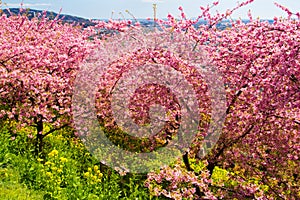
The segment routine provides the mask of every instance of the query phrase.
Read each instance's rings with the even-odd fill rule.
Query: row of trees
[[[21,15],[8,17],[2,14],[0,18],[1,34],[1,62],[1,80],[1,117],[9,118],[18,121],[20,126],[35,126],[37,131],[38,148],[42,149],[42,139],[52,132],[59,129],[70,125],[71,109],[72,82],[79,68],[79,64],[91,50],[86,38],[91,34],[86,31],[82,31],[80,27],[76,27],[69,24],[63,24],[56,19],[50,21],[43,15],[29,20],[25,15]],[[51,124],[51,130],[47,132],[43,130],[45,123]]]
[[[142,27],[123,21],[98,22],[96,29],[103,28],[117,31],[121,37],[114,37],[114,42],[105,37],[90,37],[96,33],[93,28],[84,29],[73,25],[62,23],[59,19],[49,20],[44,16],[38,16],[31,20],[22,15],[8,17],[4,15],[0,15],[0,116],[2,120],[7,119],[17,121],[19,126],[32,126],[36,128],[37,154],[42,151],[43,138],[57,130],[66,127],[72,127],[72,99],[75,77],[81,69],[81,63],[86,60],[91,63],[91,58],[96,58],[98,63],[107,63],[107,68],[97,65],[96,70],[106,70],[98,91],[97,112],[99,121],[108,129],[116,130],[116,122],[111,113],[111,92],[115,87],[115,82],[124,74],[134,67],[150,64],[159,64],[168,65],[183,74],[192,84],[197,94],[200,109],[209,120],[211,113],[211,104],[206,102],[209,94],[201,96],[206,90],[204,79],[194,73],[195,66],[185,62],[186,57],[181,57],[180,52],[175,49],[188,43],[193,45],[187,55],[194,56],[197,49],[205,52],[211,66],[215,66],[222,75],[226,94],[225,120],[220,138],[209,154],[202,156],[198,153],[202,146],[203,136],[207,135],[207,128],[199,128],[198,138],[194,138],[193,143],[182,155],[183,166],[179,164],[174,167],[167,167],[156,173],[149,173],[147,187],[156,194],[178,199],[183,197],[216,198],[221,197],[226,198],[295,199],[299,198],[300,131],[300,65],[300,21],[292,18],[293,12],[279,5],[289,15],[288,19],[274,17],[273,24],[250,18],[250,22],[246,24],[239,20],[231,21],[229,29],[219,30],[215,27],[219,21],[229,16],[235,10],[253,1],[247,1],[223,14],[210,15],[211,6],[201,7],[202,13],[197,20],[186,19],[183,9],[179,8],[182,18],[177,21],[172,15],[168,15],[168,21],[156,20],[162,30],[151,32],[140,31]],[[137,117],[133,119],[139,124],[149,123],[149,106],[154,103],[164,104],[174,115],[163,129],[159,137],[166,142],[159,143],[155,140],[154,147],[163,146],[175,136],[180,120],[177,115],[181,110],[174,103],[179,104],[166,89],[149,84],[145,89],[138,89],[139,96],[131,98],[132,110]],[[163,35],[169,35],[173,32],[181,35],[189,41],[177,40],[176,47],[161,47],[156,40]],[[230,181],[224,179],[218,183],[212,183],[212,173],[219,167],[227,170]],[[134,41],[127,51],[120,52],[124,37],[134,37]],[[151,87],[158,91],[159,96],[167,95],[168,99],[172,98],[173,104],[164,99],[154,100]],[[205,19],[209,23],[196,29],[193,25],[200,19]],[[205,165],[201,171],[197,171],[193,164],[195,160]],[[151,150],[152,143],[139,143],[139,145],[148,144],[147,150]],[[117,139],[123,142],[123,138],[117,135]],[[151,94],[148,102],[142,103]],[[121,53],[121,57],[112,57]],[[119,132],[109,131],[113,135]],[[212,5],[217,7],[217,1]],[[49,128],[45,129],[46,124]]]

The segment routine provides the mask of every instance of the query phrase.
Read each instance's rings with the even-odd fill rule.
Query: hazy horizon
[[[116,18],[114,19],[124,18],[128,19],[133,17],[125,11],[127,10],[136,18],[140,19],[153,18],[153,3],[157,3],[157,18],[166,18],[167,14],[170,13],[177,17],[180,13],[177,7],[182,6],[188,18],[195,18],[201,13],[200,6],[205,6],[209,3],[212,4],[213,0],[134,0],[113,0],[107,1],[87,0],[83,1],[75,0],[42,0],[38,2],[31,0],[23,0],[24,8],[28,8],[40,10],[46,10],[58,13],[62,9],[61,13],[90,19],[101,19]],[[248,13],[249,8],[254,18],[267,19],[273,19],[275,15],[278,17],[282,16],[286,18],[287,14],[275,6],[272,0],[256,0],[251,4],[239,9],[232,14],[232,18],[236,19],[240,18],[244,19],[248,19],[247,13]],[[219,5],[212,10],[215,14],[217,9],[221,13],[225,13],[227,8],[232,8],[237,5],[235,1],[225,2],[225,0],[220,0]],[[300,12],[300,4],[293,0],[277,0],[276,2],[281,4],[289,8],[294,12]],[[7,5],[2,5],[2,9],[9,8],[19,8],[22,1],[18,0],[2,0]]]

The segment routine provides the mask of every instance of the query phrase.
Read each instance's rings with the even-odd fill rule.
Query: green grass
[[[43,194],[39,194],[38,192],[27,189],[26,186],[20,184],[15,182],[11,182],[7,183],[0,183],[0,200],[34,200],[43,199]]]
[[[47,136],[44,140],[44,149],[38,157],[35,154],[35,138],[28,137],[28,133],[32,134],[31,128],[27,127],[18,130],[14,133],[10,130],[12,126],[8,124],[0,124],[0,200],[19,200],[23,199],[30,200],[32,199],[37,200],[41,199],[46,200],[67,200],[86,199],[84,200],[121,199],[127,200],[165,199],[160,197],[152,197],[146,187],[144,187],[145,176],[132,175],[128,174],[124,176],[109,168],[101,166],[98,160],[96,159],[88,152],[83,144],[72,136],[72,132],[68,129],[61,130]]]
[[[40,192],[28,189],[25,185],[20,183],[19,176],[17,172],[12,169],[2,168],[0,168],[0,200],[36,200],[43,199],[43,192]]]

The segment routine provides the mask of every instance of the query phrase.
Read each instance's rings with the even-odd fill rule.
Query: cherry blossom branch
[[[227,108],[226,113],[227,114],[229,114],[234,105],[238,99],[238,98],[242,93],[242,89],[245,89],[248,85],[249,84],[244,84],[241,88],[241,89],[237,91],[232,100]]]
[[[208,159],[210,160],[208,165],[207,168],[210,172],[211,175],[215,167],[217,158],[223,153],[226,149],[231,147],[242,139],[246,136],[251,133],[252,129],[255,127],[253,123],[245,132],[238,137],[234,139],[230,139],[230,140],[231,141],[226,144],[224,141],[222,148],[217,150],[214,154],[212,158]]]
[[[62,129],[69,126],[71,124],[65,124],[59,127],[54,128],[47,132],[43,134],[43,137],[45,137],[50,134],[54,132]]]

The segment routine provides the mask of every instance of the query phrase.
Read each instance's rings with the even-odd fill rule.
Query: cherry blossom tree
[[[250,22],[246,24],[240,20],[232,20],[229,28],[220,31],[216,27],[217,20],[228,15],[234,10],[228,10],[224,15],[210,16],[208,7],[202,8],[204,17],[208,20],[209,27],[204,25],[197,30],[191,26],[194,22],[186,19],[181,7],[183,19],[178,22],[170,15],[167,24],[178,30],[183,30],[194,36],[197,45],[203,45],[211,57],[213,63],[223,74],[227,95],[227,101],[226,118],[221,136],[217,144],[207,156],[203,157],[199,154],[200,146],[190,149],[188,156],[182,157],[186,168],[182,171],[195,171],[189,162],[189,158],[196,158],[204,162],[209,176],[204,176],[198,173],[202,180],[210,179],[207,183],[210,189],[208,191],[204,189],[193,190],[195,195],[212,198],[211,191],[213,191],[215,198],[220,197],[243,199],[247,198],[270,199],[299,199],[299,159],[300,152],[299,145],[300,138],[299,125],[300,114],[299,110],[300,105],[299,40],[300,34],[299,27],[299,13],[294,13],[298,19],[292,19],[293,12],[277,3],[276,5],[288,13],[288,19],[274,17],[274,23],[253,19],[249,11]],[[219,167],[227,169],[230,180],[221,184],[213,184],[211,177],[214,171]],[[172,173],[173,168],[166,172],[164,168],[158,175],[149,175],[148,180],[152,180],[167,178],[168,173]],[[171,195],[172,191],[171,187],[168,187],[170,194],[165,190],[156,190],[157,194]],[[199,182],[192,187],[198,188]]]
[[[216,67],[222,73],[227,95],[226,118],[220,139],[215,146],[206,148],[211,148],[211,152],[207,155],[202,155],[203,147],[201,139],[207,129],[201,129],[190,148],[184,153],[181,160],[172,167],[163,167],[159,173],[149,173],[146,185],[155,196],[163,195],[174,199],[189,198],[204,198],[209,199],[226,198],[249,199],[297,199],[299,195],[298,181],[299,167],[299,78],[299,21],[291,18],[292,12],[288,10],[288,19],[274,17],[273,24],[257,19],[253,19],[249,11],[250,22],[246,23],[240,20],[231,20],[230,27],[224,30],[218,30],[216,26],[223,19],[228,17],[237,9],[254,1],[246,1],[227,11],[223,14],[210,15],[211,6],[201,7],[202,13],[197,20],[188,20],[180,6],[182,20],[177,20],[172,15],[168,15],[168,21],[156,20],[162,32],[174,32],[183,33],[190,39],[194,41],[194,49],[200,46],[208,53],[211,64]],[[107,128],[115,131],[109,133],[112,140],[117,140],[117,144],[121,144],[138,151],[142,149],[130,146],[137,138],[127,137],[118,130],[111,108],[112,91],[122,75],[136,65],[141,66],[151,63],[169,64],[180,72],[193,71],[183,64],[176,64],[176,58],[165,52],[158,49],[146,48],[138,49],[138,44],[149,40],[160,37],[158,31],[157,36],[150,36],[143,40],[143,35],[128,36],[136,40],[136,44],[130,47],[133,53],[125,51],[122,57],[116,58],[106,69],[104,81],[100,86],[97,103],[99,121]],[[149,118],[149,106],[153,101],[146,90],[140,90],[139,97],[133,96],[130,106],[137,117],[133,117],[137,123],[145,123]],[[162,134],[158,143],[144,143],[140,141],[139,145],[149,150],[166,145],[172,134]],[[111,22],[107,24],[102,23],[100,27],[110,28],[125,31],[135,31],[130,28],[120,29],[120,23]],[[109,40],[109,45],[114,46],[117,52],[124,43],[124,39],[113,42]],[[202,18],[208,22],[197,28],[193,26]],[[101,54],[100,59],[107,60],[106,56],[112,54],[108,49],[108,53]],[[216,173],[224,172],[220,181],[216,181]],[[204,95],[199,98],[199,102],[206,102]],[[204,107],[205,115],[210,114],[208,107]],[[199,85],[204,85],[203,80],[198,78]],[[156,87],[157,94],[163,91]],[[199,165],[203,166],[200,171],[196,169]],[[205,87],[201,89],[198,94],[205,91]],[[163,133],[169,132],[164,128]],[[139,110],[134,107],[140,105]],[[213,7],[219,3],[215,2]]]
[[[122,75],[136,65],[153,64],[159,63],[172,66],[176,70],[185,75],[195,88],[202,113],[202,122],[211,123],[209,103],[206,95],[200,95],[206,92],[206,86],[201,76],[195,75],[193,66],[183,62],[178,52],[163,51],[159,49],[143,47],[139,49],[141,40],[151,45],[162,34],[178,33],[184,35],[189,41],[178,40],[176,45],[185,47],[187,43],[194,46],[187,51],[192,56],[197,56],[196,49],[200,48],[208,53],[209,66],[215,66],[223,76],[227,102],[225,110],[225,120],[220,138],[215,146],[210,147],[209,141],[204,147],[202,141],[207,132],[206,125],[200,129],[191,146],[182,153],[182,158],[169,166],[162,167],[160,171],[149,173],[145,184],[155,196],[163,195],[175,199],[189,198],[200,199],[295,199],[299,198],[300,114],[300,65],[300,30],[299,13],[294,13],[280,4],[275,4],[288,14],[287,18],[274,17],[274,23],[253,19],[249,11],[250,22],[246,23],[240,20],[231,20],[228,29],[218,30],[217,25],[221,20],[230,17],[231,13],[243,6],[250,4],[254,0],[248,0],[221,14],[211,15],[211,6],[218,6],[218,1],[201,9],[201,15],[195,20],[188,19],[180,6],[181,16],[180,20],[169,14],[167,21],[155,19],[160,31],[148,34],[149,38],[142,38],[147,34],[140,32],[126,35],[134,41],[130,50],[119,57],[121,47],[124,43],[121,36],[141,28],[138,23],[133,26],[131,22],[123,21],[98,22],[97,28],[109,29],[120,35],[121,40],[111,41],[106,36],[89,42],[88,37],[94,33],[92,29],[85,30],[56,20],[50,21],[41,16],[30,20],[25,16],[0,16],[0,45],[0,85],[1,117],[7,117],[18,122],[23,126],[34,126],[37,132],[38,151],[42,150],[42,141],[44,137],[58,129],[71,126],[71,101],[74,80],[80,68],[80,63],[84,60],[111,63],[105,68],[99,64],[93,69],[106,71],[100,83],[96,102],[98,119],[108,131],[110,139],[130,147],[132,140],[138,141],[142,149],[133,148],[134,150],[149,151],[167,144],[175,135],[181,120],[176,98],[170,90],[154,85],[148,85],[144,88],[139,88],[130,100],[130,107],[134,121],[138,124],[147,124],[149,120],[149,105],[155,103],[162,104],[170,110],[170,121],[159,134],[146,141],[141,141],[137,138],[129,138],[120,133],[113,118],[111,104],[111,92]],[[208,24],[193,26],[202,19],[206,20]],[[206,149],[212,149],[208,155],[201,153]],[[107,50],[115,49],[115,55]],[[166,98],[154,99],[165,95]],[[156,92],[150,91],[154,88]]]
[[[183,33],[193,39],[195,49],[200,45],[208,54],[211,62],[223,75],[227,95],[226,118],[220,139],[208,155],[202,155],[203,148],[201,140],[201,131],[191,146],[183,155],[181,160],[172,167],[163,167],[159,173],[149,173],[146,185],[155,196],[163,195],[174,199],[189,198],[205,198],[209,199],[226,198],[249,199],[297,199],[299,195],[299,186],[297,186],[299,170],[299,109],[300,98],[299,87],[299,20],[292,19],[293,13],[283,6],[275,4],[288,13],[288,19],[274,17],[273,23],[252,18],[251,12],[248,13],[250,22],[246,23],[240,20],[231,20],[230,27],[224,30],[218,30],[216,26],[219,21],[230,16],[235,10],[254,1],[247,1],[234,8],[226,11],[226,13],[213,16],[210,13],[211,6],[201,7],[202,13],[197,20],[188,20],[180,6],[182,20],[177,20],[172,15],[168,15],[168,21],[156,20],[162,30],[166,32],[171,31]],[[141,66],[146,63],[166,62],[175,67],[174,57],[169,57],[161,52],[155,52],[151,48],[144,50],[138,50],[133,46],[133,59],[126,54],[108,68],[106,79],[105,89],[101,90],[98,107],[103,108],[98,114],[100,121],[107,123],[106,127],[113,128],[116,124],[113,118],[110,105],[111,97],[110,91],[114,89],[114,83],[120,79],[120,75],[137,63]],[[149,108],[141,106],[138,115],[142,121],[147,121]],[[221,169],[225,169],[222,180],[217,182],[215,176]],[[134,104],[145,105],[139,102],[148,98],[143,94],[139,94],[141,98],[136,98]],[[207,23],[195,29],[194,25],[201,19],[206,19]],[[183,65],[176,69],[181,72],[187,68]],[[120,143],[124,143],[123,137],[117,137]],[[201,170],[197,170],[197,165],[204,165]],[[138,35],[134,37],[140,42]],[[215,1],[214,6],[219,3]],[[147,103],[151,104],[151,100]]]
[[[0,53],[0,83],[1,117],[5,116],[16,121],[22,126],[32,126],[36,128],[37,134],[37,151],[41,151],[43,138],[56,130],[66,127],[70,125],[70,109],[72,89],[72,82],[79,67],[79,63],[83,60],[90,51],[87,41],[87,37],[91,34],[91,31],[82,31],[81,28],[70,24],[63,24],[59,19],[48,20],[45,14],[29,20],[26,15],[21,13],[17,16],[10,15],[10,18],[3,13],[0,17],[0,38],[1,42]],[[45,131],[45,125],[49,126]]]

